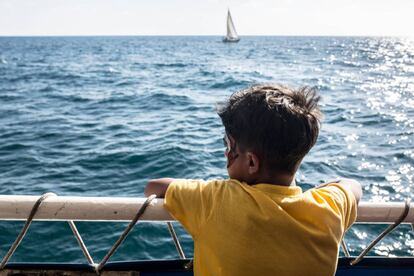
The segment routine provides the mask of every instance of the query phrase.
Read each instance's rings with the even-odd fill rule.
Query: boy
[[[145,190],[146,195],[155,194],[159,197],[165,197],[164,205],[194,238],[194,275],[331,275],[335,273],[340,242],[345,232],[355,220],[357,205],[363,192],[358,182],[351,180],[341,180],[329,183],[304,192],[294,182],[295,174],[302,160],[316,142],[319,133],[321,114],[317,105],[319,98],[314,89],[304,87],[298,90],[279,85],[257,85],[233,94],[225,105],[217,111],[225,128],[224,140],[226,147],[227,168],[230,179],[205,181],[164,178],[150,181]]]

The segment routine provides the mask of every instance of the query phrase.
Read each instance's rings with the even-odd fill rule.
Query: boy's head
[[[305,87],[295,90],[285,86],[269,84],[256,85],[233,94],[225,104],[218,109],[218,113],[222,120],[226,133],[225,141],[228,145],[227,155],[229,176],[249,183],[279,175],[293,176],[303,158],[315,144],[318,136],[322,114],[318,107],[319,96],[314,88]]]

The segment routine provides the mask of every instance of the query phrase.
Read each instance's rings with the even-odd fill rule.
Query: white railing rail
[[[33,220],[43,220],[104,221],[130,221],[135,215],[138,209],[142,206],[146,199],[144,198],[120,197],[86,197],[64,196],[52,196],[43,201],[36,214]],[[405,208],[405,202],[399,202],[377,203],[369,202],[360,202],[358,209],[357,223],[393,223],[398,219]],[[0,195],[0,220],[26,220],[28,217],[32,208],[39,196],[15,195]],[[140,220],[153,221],[172,221],[173,219],[163,206],[163,199],[154,199]],[[414,223],[414,204],[410,204],[410,210],[402,223]]]
[[[103,268],[108,261],[125,239],[135,225],[142,217],[145,213],[147,209],[155,200],[155,195],[151,195],[142,202],[126,228],[105,256],[96,264],[88,250],[73,220],[67,220],[72,231],[75,236],[82,251],[88,262],[94,269],[98,276]],[[30,226],[36,215],[37,215],[41,205],[46,202],[47,199],[56,198],[57,195],[53,193],[46,193],[38,197],[36,197],[27,217],[24,225],[17,237],[5,255],[0,262],[0,271],[3,270],[25,236]],[[27,202],[32,200],[32,197],[24,197],[20,202],[13,196],[3,197],[10,201],[4,200],[3,203],[8,208],[3,208],[8,211],[10,207],[15,207],[14,214],[16,215],[26,211]],[[185,259],[184,253],[175,232],[171,222],[166,221],[178,252],[181,258]],[[74,202],[65,200],[63,202],[59,201],[57,206],[58,208],[54,214],[55,218],[63,210],[65,210],[66,204],[70,205]],[[81,209],[81,211],[89,213],[92,210]],[[121,207],[118,200],[118,207]],[[82,206],[86,208],[88,204]],[[116,209],[113,214],[117,214]]]
[[[39,196],[0,195],[0,220],[26,220],[25,224],[18,236],[4,257],[0,260],[0,271],[4,268],[24,237],[33,220],[63,220],[68,222],[89,264],[93,266],[98,275],[106,263],[125,239],[138,220],[157,221],[167,221],[168,228],[180,257],[186,259],[171,222],[173,219],[163,206],[163,199],[158,199],[153,195],[147,198],[101,197],[82,197],[58,196],[52,193],[47,193]],[[363,202],[359,203],[357,223],[389,223],[390,225],[369,244],[355,259],[351,261],[351,266],[359,263],[370,250],[383,238],[402,223],[409,223],[414,226],[414,206],[408,198],[404,203],[395,202],[391,203],[375,203]],[[131,221],[127,227],[105,256],[99,263],[95,263],[80,235],[73,221]],[[346,256],[350,257],[346,242],[341,239],[341,245]],[[191,267],[191,262],[186,265],[186,269]]]
[[[34,220],[53,220],[94,221],[131,221],[143,204],[147,198],[117,197],[88,197],[66,196],[52,196],[43,201],[36,214]],[[39,196],[15,195],[0,195],[0,220],[26,220],[32,208]],[[172,221],[173,219],[167,211],[163,207],[163,199],[154,199],[140,220],[165,221]]]

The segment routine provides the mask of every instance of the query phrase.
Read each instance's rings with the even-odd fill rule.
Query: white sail
[[[238,36],[232,19],[230,11],[228,9],[227,20],[227,32],[226,36],[223,40],[223,42],[237,42],[240,40]]]
[[[232,19],[230,11],[228,9],[227,24],[227,38],[233,40],[239,39]]]

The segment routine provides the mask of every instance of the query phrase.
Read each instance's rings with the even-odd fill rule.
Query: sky
[[[240,36],[247,35],[308,35],[403,36],[414,36],[414,0],[223,0],[0,0],[0,36],[49,35],[225,35],[227,9],[230,8],[236,29]]]

